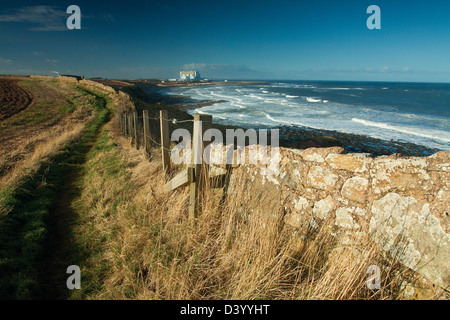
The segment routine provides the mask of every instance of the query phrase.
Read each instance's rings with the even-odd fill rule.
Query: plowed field
[[[17,81],[8,79],[0,79],[0,120],[4,120],[21,111],[25,109],[29,106],[32,101],[32,97],[30,93],[21,88],[17,83]]]

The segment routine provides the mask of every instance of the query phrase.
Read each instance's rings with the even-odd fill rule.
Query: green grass
[[[117,212],[117,207],[127,202],[126,198],[120,196],[124,191],[133,188],[129,182],[129,174],[123,161],[117,153],[115,144],[109,136],[107,129],[103,129],[96,143],[87,155],[87,161],[83,168],[83,173],[76,183],[81,192],[73,203],[72,207],[77,217],[77,221],[73,225],[71,239],[72,247],[72,261],[76,261],[81,269],[82,279],[81,290],[73,290],[67,298],[74,300],[85,299],[99,294],[103,289],[103,281],[111,267],[110,261],[104,259],[105,245],[115,239],[118,234],[118,229],[113,227],[107,233],[99,232],[98,227],[104,224],[104,221],[114,217]],[[98,212],[93,209],[100,205],[108,209]],[[105,197],[103,192],[106,187],[111,196]],[[114,182],[114,186],[108,185],[107,182]]]
[[[45,263],[45,258],[52,248],[48,241],[51,237],[52,227],[58,225],[51,214],[59,200],[61,193],[68,190],[67,182],[69,177],[85,163],[87,154],[92,147],[102,125],[108,121],[111,113],[110,108],[110,99],[103,95],[85,90],[85,94],[95,94],[95,99],[93,105],[95,112],[95,118],[86,125],[84,134],[79,140],[66,147],[49,161],[42,163],[36,174],[27,178],[15,189],[5,188],[0,191],[0,202],[5,210],[1,211],[0,220],[0,289],[0,299],[31,299],[46,296],[42,291],[43,285],[42,280],[48,278],[48,267]]]
[[[53,107],[41,102],[35,102],[33,106],[10,118],[5,120],[0,127],[9,127],[7,128],[22,126],[31,125],[35,125],[47,122],[53,118]]]
[[[41,124],[53,120],[59,119],[75,111],[77,104],[76,100],[62,99],[54,101],[48,101],[37,99],[35,99],[28,108],[3,121],[0,125],[0,129],[15,128],[22,126],[28,126]],[[41,90],[48,90],[47,88],[43,88],[40,82],[31,80],[19,81],[19,85],[31,92],[38,92]]]

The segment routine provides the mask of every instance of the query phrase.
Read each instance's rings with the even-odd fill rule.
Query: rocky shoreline
[[[316,129],[308,127],[288,126],[273,127],[272,129],[280,129],[280,146],[295,149],[305,149],[313,147],[328,147],[337,146],[344,147],[350,153],[369,153],[375,156],[398,154],[406,156],[414,156],[425,157],[439,152],[440,150],[402,141],[387,140],[383,140],[364,135],[347,133],[329,130]],[[186,114],[186,118],[193,118],[187,111],[204,107],[219,103],[228,102],[224,100],[212,101],[199,101],[183,96],[165,95],[161,93],[161,86],[156,83],[137,81],[132,83],[138,92],[141,100],[144,96],[147,103],[170,106]],[[236,128],[236,126],[230,125],[222,125],[219,127],[225,127]]]
[[[442,150],[428,148],[428,147],[402,141],[388,140],[383,140],[364,135],[338,132],[338,131],[325,130],[310,128],[303,128],[291,126],[284,126],[279,128],[281,137],[284,142],[282,145],[297,149],[305,149],[311,147],[322,147],[341,146],[351,153],[370,153],[374,156],[390,155],[395,154],[401,154],[407,156],[429,156]]]

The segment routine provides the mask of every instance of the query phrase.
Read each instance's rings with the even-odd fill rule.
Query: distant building
[[[200,79],[200,74],[196,71],[181,71],[180,74],[180,80],[183,81],[199,81]]]

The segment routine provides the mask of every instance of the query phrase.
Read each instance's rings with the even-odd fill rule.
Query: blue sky
[[[53,71],[90,77],[125,78],[176,78],[182,69],[196,69],[205,77],[215,79],[344,80],[450,82],[450,1],[353,0],[331,1],[320,0],[300,1],[231,0],[223,1],[153,1],[87,1],[81,0],[61,1],[17,1],[1,0],[0,5],[0,73],[28,74],[33,73],[49,74]],[[69,16],[66,12],[67,6],[77,4],[82,12],[81,30],[67,30],[66,21]],[[381,8],[382,30],[369,30],[365,24],[369,16],[365,11],[373,3]]]

